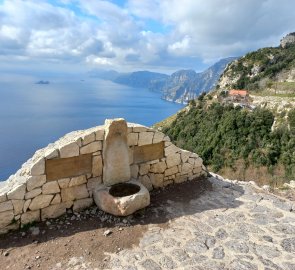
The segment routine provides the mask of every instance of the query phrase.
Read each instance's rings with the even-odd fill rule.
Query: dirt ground
[[[147,229],[150,224],[156,224],[165,229],[169,224],[169,218],[163,209],[168,200],[180,203],[184,205],[189,204],[191,199],[198,198],[204,191],[212,189],[209,181],[205,179],[198,179],[151,192],[151,205],[145,209],[141,210],[126,218],[119,218],[106,214],[94,207],[79,213],[68,213],[60,218],[39,223],[36,224],[32,227],[0,236],[0,270],[8,269],[12,270],[27,269],[50,269],[60,262],[65,262],[69,260],[73,257],[85,257],[88,261],[93,262],[93,266],[101,268],[108,262],[108,257],[107,253],[114,253],[131,247],[138,244],[140,238]]]

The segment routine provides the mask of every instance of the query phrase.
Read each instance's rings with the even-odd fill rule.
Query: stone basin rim
[[[109,187],[109,194],[116,198],[120,198],[133,195],[139,192],[141,188],[141,187],[133,182],[134,183],[129,182],[125,183],[118,183],[113,185]]]

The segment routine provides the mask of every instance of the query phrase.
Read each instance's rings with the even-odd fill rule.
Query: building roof
[[[245,97],[248,95],[248,91],[246,90],[230,90],[229,93],[229,95],[233,96],[237,96],[237,95]]]

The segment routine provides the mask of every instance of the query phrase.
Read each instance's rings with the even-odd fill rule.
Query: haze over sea
[[[42,78],[23,75],[13,76],[8,74],[1,75],[0,82],[0,181],[6,180],[10,175],[15,173],[25,161],[31,157],[35,151],[53,142],[67,133],[75,130],[84,129],[103,124],[106,118],[124,117],[128,122],[134,122],[149,126],[177,112],[183,105],[171,103],[160,99],[160,94],[149,91],[145,89],[133,88],[94,78],[82,77],[60,77]],[[39,79],[50,80],[50,85],[35,84]]]

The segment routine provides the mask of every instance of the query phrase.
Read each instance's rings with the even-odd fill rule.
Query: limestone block
[[[166,147],[167,147],[173,144],[170,142],[164,141],[165,148]]]
[[[52,148],[47,150],[46,150],[44,155],[46,159],[50,159],[57,158],[59,157],[59,153],[57,149]]]
[[[102,175],[102,171],[103,167],[102,162],[102,157],[100,156],[93,156],[92,161],[92,173],[93,177],[97,177]]]
[[[148,160],[147,164],[151,164],[150,165],[158,163],[160,160],[161,159],[157,159],[149,161]]]
[[[199,156],[195,153],[191,153],[190,157],[193,158],[199,158]]]
[[[164,174],[150,174],[150,176],[151,182],[154,188],[159,188],[164,186]]]
[[[87,154],[96,152],[100,150],[102,150],[102,142],[100,141],[95,141],[91,143],[82,147],[80,150],[80,153],[83,154]]]
[[[188,180],[188,175],[180,175],[182,176],[177,176],[174,180],[175,183],[180,183],[184,182]]]
[[[33,211],[36,210],[44,208],[50,205],[51,200],[53,199],[54,195],[43,195],[43,194],[34,198],[31,203],[29,207],[29,209]]]
[[[28,181],[27,182],[27,190],[30,191],[38,187],[41,187],[46,181],[46,175],[41,175],[39,176],[34,176],[30,177]]]
[[[128,146],[133,146],[138,145],[138,133],[129,133],[127,136]]]
[[[184,163],[183,165],[182,163],[181,172],[182,176],[183,174],[187,174],[193,171],[193,165],[192,165],[189,163]]]
[[[162,141],[163,141],[165,135],[163,133],[159,132],[155,132],[153,139],[153,143],[152,141],[153,145],[154,143],[158,143]]]
[[[180,150],[179,148],[172,144],[170,146],[166,147],[165,148],[165,155],[166,157],[172,155],[176,153]]]
[[[150,171],[154,173],[164,173],[165,169],[166,171],[167,166],[165,161],[161,161],[161,162],[156,163],[152,165]]]
[[[19,222],[15,222],[11,224],[7,226],[6,226],[3,228],[0,227],[0,234],[5,234],[9,232],[10,231],[16,230],[19,229]]]
[[[137,179],[139,171],[139,166],[135,164],[130,166],[131,172],[131,177]]]
[[[26,190],[26,185],[24,184],[20,186],[18,186],[16,187],[11,190],[7,193],[7,198],[10,200],[14,199],[17,200],[19,199],[20,200],[24,199],[25,194]]]
[[[108,186],[118,183],[125,182],[130,180],[131,175],[129,163],[129,148],[127,142],[127,122],[123,119],[115,119],[113,120],[106,120],[105,125],[105,137],[103,149],[103,159],[104,163],[103,172],[103,183]]]
[[[24,213],[27,212],[27,211],[32,200],[30,199],[28,200],[26,200],[23,207],[23,211]]]
[[[69,186],[70,178],[62,178],[64,179],[59,179],[58,182],[60,188],[67,188]]]
[[[199,157],[195,159],[194,164],[195,167],[202,167],[203,163],[203,162],[202,158]]]
[[[35,189],[34,189],[30,191],[25,194],[25,199],[27,200],[35,197],[41,194],[42,193],[42,189],[41,188],[37,188]]]
[[[168,180],[164,182],[163,185],[165,187],[174,183],[173,180]]]
[[[193,169],[193,173],[196,174],[200,175],[200,174],[202,171],[202,167],[197,167]]]
[[[178,166],[175,166],[170,168],[165,171],[165,176],[168,176],[178,173]]]
[[[140,176],[139,178],[139,182],[149,191],[151,191],[153,188],[152,183],[149,177],[150,176],[145,175],[144,176]]]
[[[65,202],[69,201],[73,201],[77,199],[81,199],[89,197],[88,190],[87,192],[86,184],[83,185],[70,187],[69,188],[61,189],[61,193],[62,201]]]
[[[73,142],[71,143],[63,146],[59,149],[60,153],[60,157],[63,158],[67,158],[77,156],[79,155],[79,145],[75,142]]]
[[[148,174],[148,173],[150,169],[150,165],[145,163],[140,165],[139,173],[140,175],[144,175]]]
[[[102,178],[100,177],[93,177],[95,178],[90,178],[87,183],[87,189],[89,190],[93,190],[98,188],[102,183]]]
[[[170,142],[171,141],[169,137],[170,136],[165,136],[163,140],[163,141],[168,142]]]
[[[82,138],[77,138],[79,139],[75,139],[77,140],[75,141],[79,147],[82,147]]]
[[[104,130],[102,129],[100,130],[98,130],[95,132],[96,136],[96,140],[100,141],[104,140]]]
[[[25,200],[12,200],[12,202],[14,210],[14,215],[18,215],[22,213],[23,211],[23,205],[24,207]]]
[[[61,203],[61,197],[59,193],[57,194],[56,194],[51,202],[51,205],[53,205]]]
[[[53,181],[45,183],[42,187],[42,194],[52,194],[59,193],[60,191],[59,185],[57,181]],[[86,182],[86,179],[85,180]]]
[[[86,208],[90,207],[93,203],[93,199],[91,198],[84,198],[86,199],[82,199],[74,201],[73,208],[73,210],[74,212],[78,212]]]
[[[0,203],[0,212],[4,212],[6,211],[13,210],[13,205],[11,201],[5,201],[7,202]]]
[[[195,175],[189,175],[188,180],[190,180],[190,181],[196,178]]]
[[[40,221],[40,210],[35,210],[37,211],[27,211],[27,212],[22,214],[21,217],[21,224],[23,225],[34,222],[36,221],[36,222]]]
[[[2,228],[8,225],[13,221],[14,215],[13,210],[8,210],[10,211],[1,212],[0,215],[0,228]]]
[[[83,146],[93,142],[95,141],[96,137],[95,133],[94,132],[89,134],[88,134],[83,137],[82,140],[82,144]]]
[[[166,160],[167,166],[169,168],[173,167],[174,166],[179,165],[181,162],[180,154],[178,153],[174,153],[176,154],[169,155]]]
[[[69,185],[69,187],[81,185],[87,182],[86,176],[84,175],[82,175],[77,177],[71,178]]]
[[[46,159],[42,158],[40,159],[36,162],[35,163],[31,168],[31,174],[32,176],[39,175],[43,175],[45,172],[45,160]]]
[[[146,127],[142,126],[137,126],[133,127],[133,132],[135,132],[139,133],[140,132],[144,132],[148,130]]]
[[[45,220],[49,218],[56,218],[66,213],[66,209],[71,207],[72,203],[70,202],[68,203],[62,203],[48,206],[48,207],[41,209],[41,216],[42,220]]]
[[[151,144],[152,144],[154,135],[154,132],[141,132],[139,133],[138,146],[146,145]]]
[[[195,159],[193,158],[189,158],[188,161],[189,164],[194,165],[195,161]]]
[[[185,150],[181,150],[180,154],[181,152],[181,155],[182,163],[186,163],[188,160],[191,154],[191,152]]]
[[[5,202],[7,199],[6,193],[1,195],[0,196],[0,203]]]

